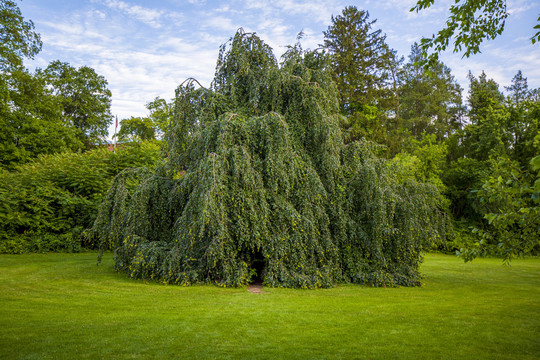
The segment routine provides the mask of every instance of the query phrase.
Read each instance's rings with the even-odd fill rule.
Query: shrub
[[[0,253],[7,253],[58,251],[79,251],[82,245],[93,246],[93,242],[81,243],[81,230],[90,226],[96,217],[97,207],[110,186],[113,177],[126,168],[136,166],[155,166],[160,158],[159,144],[155,142],[126,145],[112,152],[102,148],[83,153],[66,153],[42,156],[30,163],[20,166],[14,171],[0,173]]]

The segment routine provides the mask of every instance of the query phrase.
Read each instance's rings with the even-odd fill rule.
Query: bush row
[[[106,148],[99,148],[83,153],[65,153],[41,156],[32,162],[21,166],[13,171],[0,171],[0,253],[13,253],[59,251],[79,251],[83,248],[91,248],[95,246],[90,239],[85,240],[83,230],[91,225],[95,218],[99,204],[109,188],[114,177],[122,170],[132,167],[154,167],[162,158],[159,142],[148,142],[124,144],[113,151]]]

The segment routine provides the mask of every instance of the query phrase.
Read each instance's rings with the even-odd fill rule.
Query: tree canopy
[[[23,65],[23,58],[35,55],[42,45],[30,21],[25,21],[13,1],[1,1],[0,34],[7,43],[0,44],[0,152],[4,213],[0,213],[0,236],[5,242],[0,251],[19,252],[25,249],[70,248],[82,242],[73,236],[96,217],[95,209],[109,182],[96,179],[100,169],[87,167],[87,163],[111,166],[110,176],[128,165],[161,163],[158,169],[128,169],[118,175],[104,201],[87,242],[116,250],[116,267],[132,276],[185,284],[205,282],[230,286],[244,284],[257,276],[272,286],[317,287],[344,281],[377,285],[414,285],[419,283],[418,265],[425,246],[447,251],[457,250],[466,260],[489,253],[507,258],[540,252],[538,230],[540,89],[528,90],[527,79],[519,70],[504,95],[497,83],[483,73],[477,77],[469,73],[470,89],[466,105],[461,104],[461,90],[448,68],[434,57],[422,68],[427,42],[412,47],[408,64],[387,46],[382,30],[374,30],[368,12],[349,6],[331,20],[321,49],[305,52],[298,43],[290,47],[279,61],[257,35],[239,31],[219,52],[214,80],[208,89],[192,78],[179,85],[172,103],[158,97],[147,104],[149,116],[124,119],[118,137],[134,143],[111,155],[105,150],[83,153],[102,139],[112,119],[107,81],[86,65],[76,68],[58,60],[32,74]],[[457,1],[453,12],[473,33],[463,33],[463,47],[467,36],[478,36],[498,24],[481,16],[470,18],[468,11],[495,11],[502,1]],[[91,193],[78,194],[84,183],[91,184]],[[418,7],[431,5],[434,1],[420,1]],[[123,158],[126,166],[119,166],[117,155]],[[163,162],[154,159],[162,150]]]
[[[460,115],[463,110],[461,95],[461,88],[452,75],[450,69],[441,62],[437,62],[431,67],[428,75],[419,64],[421,57],[420,46],[416,43],[411,46],[411,52],[408,63],[404,65],[400,73],[400,106],[399,111],[401,124],[415,139],[419,139],[424,135],[435,134],[439,140],[446,138],[460,128],[461,122]]]
[[[173,123],[166,136],[168,163],[154,172],[142,169],[125,171],[118,175],[101,208],[93,230],[103,246],[115,249],[116,268],[136,278],[148,278],[170,283],[190,284],[204,282],[227,286],[246,284],[255,276],[260,276],[266,285],[292,287],[326,287],[340,281],[378,285],[417,285],[421,282],[418,271],[423,244],[446,235],[446,218],[439,209],[441,199],[435,187],[410,180],[400,182],[393,179],[387,162],[377,158],[371,153],[372,144],[365,142],[344,143],[339,124],[340,112],[336,88],[325,65],[325,58],[318,52],[305,52],[297,45],[289,48],[279,65],[270,48],[254,34],[239,31],[220,51],[214,81],[209,89],[203,88],[194,80],[185,81],[177,90]]]
[[[446,26],[437,33],[432,35],[431,38],[424,38],[420,41],[424,56],[422,62],[424,65],[428,63],[433,64],[438,60],[438,54],[448,48],[452,38],[454,41],[454,52],[459,52],[464,51],[464,57],[468,57],[479,52],[480,52],[480,44],[485,40],[491,40],[502,34],[505,26],[505,21],[509,15],[506,0],[456,0],[454,4],[449,8],[450,15],[446,22]],[[424,9],[431,7],[435,2],[435,0],[418,0],[416,4],[410,11],[414,11],[418,12]],[[533,45],[540,40],[540,13],[538,19],[538,24],[533,27],[538,31],[530,38]],[[432,53],[428,55],[429,49],[433,49]]]
[[[34,31],[34,25],[31,20],[25,21],[15,1],[7,0],[0,0],[0,71],[4,71],[9,68],[18,67],[22,65],[23,58],[33,58],[41,49],[42,43],[40,39],[40,35]]]
[[[39,69],[33,74],[23,66],[23,58],[31,58],[41,50],[41,42],[39,34],[35,33],[32,21],[24,19],[16,3],[9,0],[0,0],[0,167],[12,170],[18,165],[28,162],[40,155],[83,150],[89,149],[102,141],[108,133],[108,126],[113,119],[110,113],[111,95],[104,77],[97,74],[91,67],[83,66],[77,69],[64,62],[54,60],[44,69]]]
[[[398,101],[396,101],[397,90],[396,76],[400,60],[386,42],[386,37],[380,29],[373,29],[376,20],[370,20],[368,11],[360,10],[353,6],[347,6],[340,15],[332,16],[332,23],[324,33],[324,49],[328,51],[332,77],[337,86],[339,103],[341,111],[344,116],[341,123],[348,141],[364,138],[384,144],[389,139],[388,134],[391,130],[388,119],[390,112],[397,116]]]
[[[45,78],[61,105],[63,123],[67,126],[76,129],[78,137],[88,149],[100,141],[108,135],[108,127],[112,122],[112,116],[110,112],[111,100],[111,91],[107,88],[108,82],[104,77],[96,73],[94,69],[87,66],[82,66],[77,69],[67,63],[56,60],[52,62],[43,70],[38,71],[38,75]]]
[[[24,69],[18,68],[11,71],[9,75],[5,74],[0,74],[0,87],[4,87],[5,91],[0,92],[0,146],[0,166],[11,170],[18,164],[27,162],[41,154],[48,154],[72,150],[78,150],[82,148],[82,143],[76,135],[74,129],[65,125],[62,120],[62,108],[58,100],[52,93],[44,79],[28,72]]]
[[[146,107],[150,112],[149,116],[143,117],[133,117],[121,120],[120,125],[121,126],[120,131],[116,135],[120,141],[124,141],[135,140],[133,141],[147,140],[159,138],[162,138],[168,126],[170,125],[173,111],[173,104],[161,98],[157,97],[154,100],[147,103]]]
[[[376,20],[369,21],[369,12],[350,6],[344,9],[341,15],[332,18],[332,23],[324,33],[324,47],[330,52],[333,71],[333,78],[337,85],[339,91],[338,95],[341,110],[349,115],[367,105],[377,105],[388,81],[391,52],[385,41],[386,36],[379,30],[371,30]]]

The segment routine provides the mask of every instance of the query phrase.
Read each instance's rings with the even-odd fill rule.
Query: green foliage
[[[10,73],[0,73],[0,125],[2,129],[0,133],[0,145],[1,167],[12,170],[19,164],[23,164],[40,155],[76,151],[93,146],[107,134],[110,117],[110,92],[106,88],[106,80],[89,68],[83,67],[77,70],[67,64],[56,61],[45,70],[38,70],[34,75],[22,68],[12,69]]]
[[[401,85],[399,90],[400,94],[399,98],[400,102],[399,116],[403,127],[416,139],[420,140],[425,134],[436,134],[439,140],[447,138],[461,127],[461,120],[460,116],[463,111],[461,97],[461,88],[452,75],[449,68],[442,63],[438,61],[426,71],[418,64],[421,59],[421,50],[416,42],[411,48],[411,53],[409,57],[409,62],[405,65],[400,73],[400,78]]]
[[[447,189],[441,178],[444,168],[446,167],[445,160],[447,153],[447,146],[443,143],[438,143],[434,134],[430,135],[426,135],[421,141],[411,140],[406,148],[406,152],[402,152],[398,154],[387,163],[391,174],[400,184],[411,182],[429,184],[438,190],[431,192],[432,199],[430,201],[436,202],[439,209],[449,214],[449,207],[450,203],[443,195]],[[424,248],[430,248],[439,250],[445,248],[445,237],[431,237],[426,239],[423,244]],[[452,235],[452,229],[448,226],[448,233],[444,235]]]
[[[510,92],[509,98],[512,102],[518,106],[525,100],[529,97],[529,93],[528,89],[527,78],[523,77],[521,70],[519,70],[512,80],[512,85],[504,88]]]
[[[112,122],[112,116],[110,112],[111,98],[111,93],[107,86],[107,81],[103,76],[99,75],[91,67],[83,66],[77,69],[66,63],[57,60],[50,63],[46,69],[37,71],[37,75],[46,79],[48,85],[52,87],[53,94],[61,105],[62,111],[62,120],[64,125],[76,129],[78,137],[88,149],[96,144],[101,143],[103,139],[108,133],[108,127]]]
[[[479,189],[482,185],[484,181],[489,175],[491,171],[491,164],[487,161],[480,161],[473,158],[460,158],[448,165],[441,177],[446,187],[445,195],[449,200],[451,204],[450,209],[454,219],[460,221],[466,221],[477,222],[481,221],[483,215],[477,205],[477,197],[470,191]]]
[[[442,194],[447,189],[441,179],[447,154],[447,146],[443,143],[438,143],[434,134],[430,135],[425,135],[422,141],[411,140],[405,148],[406,152],[399,153],[391,160],[390,164],[398,165],[392,168],[398,178],[402,181],[405,179],[413,179],[418,182],[431,184],[437,188]]]
[[[421,40],[422,58],[418,63],[427,68],[437,63],[439,53],[446,50],[449,46],[450,40],[454,39],[454,53],[464,51],[463,58],[480,52],[480,44],[485,40],[491,40],[502,34],[505,24],[505,20],[509,15],[506,4],[506,0],[456,0],[454,5],[450,6],[450,15],[446,22],[446,27],[431,36],[431,38],[424,38]],[[424,9],[431,7],[435,2],[435,0],[418,0],[415,6],[409,10],[418,12]],[[530,39],[533,45],[540,40],[540,31],[537,31]],[[532,29],[540,30],[540,15],[536,25]],[[428,54],[430,49],[433,49],[432,53]]]
[[[76,227],[78,232],[84,224],[79,221],[85,215],[83,209],[91,204],[88,200],[71,193],[55,185],[50,181],[33,177],[34,170],[30,169],[24,174],[2,172],[2,185],[0,189],[0,198],[2,202],[2,209],[0,213],[0,252],[16,253],[32,251],[65,250],[77,250],[81,244],[73,244],[72,238],[66,234]]]
[[[21,67],[23,57],[32,58],[40,51],[42,45],[39,34],[34,32],[34,25],[31,20],[25,21],[15,1],[7,0],[0,0],[0,72],[10,69]]]
[[[154,100],[146,104],[146,108],[150,111],[149,117],[153,124],[156,131],[156,138],[162,138],[165,132],[170,125],[172,121],[173,112],[174,104],[168,102],[162,98],[156,97]]]
[[[165,132],[172,122],[174,104],[169,104],[163,98],[156,97],[154,100],[146,104],[146,107],[150,112],[147,117],[132,117],[128,119],[124,119],[120,122],[121,128],[117,135],[119,140],[124,141],[133,140],[138,141],[150,140],[158,138],[162,138]]]
[[[540,149],[537,142],[540,117],[540,103],[535,95],[536,91],[528,91],[527,80],[520,71],[507,89],[511,92],[506,99],[499,91],[497,83],[488,79],[484,73],[478,78],[469,73],[471,83],[469,97],[469,124],[451,136],[448,142],[452,149],[451,159],[459,158],[451,162],[442,177],[447,187],[446,196],[451,200],[451,210],[456,222],[456,238],[451,244],[466,261],[488,254],[499,256],[508,261],[514,257],[525,254],[538,252],[538,242],[537,204],[532,203],[534,199],[533,190],[534,177],[527,169],[532,159]],[[474,233],[467,233],[468,228],[474,229]]]
[[[461,138],[463,154],[478,160],[485,161],[491,157],[502,156],[508,156],[511,150],[512,134],[510,113],[504,105],[504,96],[499,92],[497,83],[491,79],[487,80],[486,74],[482,73],[478,80],[469,72],[470,86],[468,101],[469,103],[469,124],[458,134]]]
[[[128,119],[124,119],[120,121],[120,130],[117,134],[118,139],[121,141],[138,141],[151,140],[155,139],[155,126],[151,119],[147,118],[139,117],[132,117]]]
[[[81,232],[92,224],[97,212],[97,207],[110,185],[112,178],[125,168],[137,166],[153,166],[160,157],[159,145],[155,143],[142,143],[123,147],[114,152],[103,149],[98,149],[84,153],[67,153],[43,156],[10,172],[3,171],[0,176],[0,253],[40,252],[45,251],[78,251],[82,246],[93,247],[93,243],[82,243]]]
[[[473,230],[479,233],[480,240],[469,247],[460,250],[460,254],[466,261],[471,260],[477,256],[487,254],[494,254],[508,261],[514,257],[530,254],[537,254],[540,249],[540,201],[537,190],[539,175],[523,170],[517,162],[501,157],[494,165],[494,170],[477,193],[483,208],[487,222],[486,227],[478,227]],[[534,171],[538,171],[539,156],[530,161]]]
[[[4,89],[0,94],[0,151],[1,167],[12,170],[17,164],[25,163],[39,155],[79,149],[83,146],[77,138],[74,129],[64,126],[61,119],[61,107],[57,100],[48,88],[44,79],[33,75],[22,69],[12,70],[9,75],[0,74],[0,88]]]
[[[59,61],[52,62],[45,70],[39,70],[33,75],[23,67],[23,57],[31,58],[40,51],[42,45],[38,34],[33,31],[34,27],[33,22],[24,20],[19,9],[14,1],[0,0],[0,109],[0,166],[5,169],[12,170],[19,164],[26,163],[39,155],[81,150],[93,146],[107,134],[107,127],[111,120],[110,111],[110,91],[106,88],[107,82],[103,77],[96,74],[93,69],[85,66],[77,69]]]
[[[382,34],[380,30],[371,30],[377,20],[369,21],[369,12],[350,6],[345,8],[341,14],[332,18],[332,23],[324,33],[324,48],[328,50],[329,62],[328,66],[331,71],[333,79],[337,86],[340,111],[347,117],[341,121],[346,141],[349,142],[363,138],[388,145],[392,149],[396,147],[392,142],[393,137],[388,135],[393,131],[395,126],[390,119],[393,116],[398,116],[399,98],[397,93],[398,81],[397,76],[399,64],[403,61],[397,58],[396,52],[389,48],[386,42],[386,36]]]
[[[490,40],[494,39],[503,32],[506,18],[509,16],[506,6],[506,0],[467,0],[461,1],[457,0],[449,9],[450,15],[446,22],[446,27],[441,30],[430,38],[423,38],[420,45],[423,53],[423,59],[420,64],[425,65],[427,64],[432,65],[438,62],[438,53],[446,50],[450,41],[453,37],[454,43],[454,52],[460,52],[464,50],[464,57],[468,57],[472,54],[480,53],[480,45],[485,39]],[[418,12],[431,6],[436,0],[418,0],[416,5],[410,11]],[[433,49],[432,53],[428,55],[429,49]]]
[[[369,13],[352,6],[344,8],[342,14],[332,18],[332,23],[324,33],[324,46],[330,52],[333,77],[339,91],[338,96],[341,110],[346,114],[352,114],[356,111],[361,110],[362,105],[376,105],[389,78],[389,71],[391,52],[385,41],[385,36],[381,34],[381,30],[372,31],[372,27],[377,20],[369,21]]]
[[[326,56],[316,52],[304,52],[298,44],[289,48],[279,66],[269,47],[254,35],[240,31],[220,49],[215,78],[210,90],[198,87],[196,80],[185,81],[177,90],[174,121],[166,138],[169,161],[159,171],[127,170],[117,176],[101,207],[93,229],[103,248],[114,248],[116,268],[135,278],[155,279],[167,283],[209,283],[225,286],[239,286],[252,280],[254,263],[263,262],[265,267],[260,275],[266,285],[304,288],[327,287],[337,282],[365,283],[380,286],[421,284],[418,269],[423,243],[444,238],[447,228],[436,188],[413,181],[398,182],[393,179],[386,161],[376,158],[370,149],[373,144],[355,141],[345,146],[339,124],[341,118],[335,85],[326,69]]]
[[[511,159],[518,161],[523,167],[527,167],[531,159],[540,152],[540,143],[536,143],[535,139],[539,138],[540,124],[540,98],[534,96],[538,89],[529,92],[527,84],[527,78],[524,78],[520,70],[512,80],[512,86],[505,88],[511,92],[506,101],[506,107],[509,111],[509,131],[512,137],[510,144],[510,155]]]
[[[492,107],[485,109],[485,117],[480,117],[472,124],[466,126],[463,138],[463,146],[466,150],[466,154],[476,159],[484,161],[491,157],[509,155],[511,150],[510,146],[512,139],[512,134],[509,129],[510,121],[510,115],[506,108],[493,109]]]
[[[540,15],[537,20],[538,24],[533,27],[534,29],[539,30],[530,38],[532,43],[533,44],[534,44],[538,41],[540,41]]]
[[[540,155],[535,157],[530,162],[533,173],[536,172],[536,179],[534,183],[533,193],[531,197],[537,204],[540,200]]]
[[[344,138],[347,143],[360,139],[383,140],[387,135],[387,130],[388,130],[384,121],[384,117],[378,109],[374,106],[366,105],[358,106],[357,111],[340,119],[340,126],[343,132]]]
[[[469,117],[471,117],[473,122],[478,118],[485,118],[487,112],[493,109],[499,109],[503,107],[504,95],[499,91],[498,84],[492,79],[487,79],[486,75],[482,70],[482,74],[477,78],[469,71],[468,77],[470,81],[468,101],[469,109]]]

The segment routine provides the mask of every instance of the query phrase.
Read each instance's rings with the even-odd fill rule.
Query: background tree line
[[[458,250],[467,260],[485,253],[495,253],[507,258],[520,254],[538,252],[540,183],[538,179],[540,138],[538,125],[540,117],[539,89],[528,90],[526,77],[519,71],[504,95],[497,84],[485,74],[469,74],[470,88],[464,102],[463,90],[454,78],[449,68],[436,58],[425,61],[423,43],[413,45],[407,60],[390,47],[382,30],[376,28],[376,20],[371,20],[367,11],[348,7],[332,18],[322,45],[325,68],[336,84],[341,115],[340,124],[346,142],[364,139],[384,146],[377,148],[378,156],[388,159],[396,177],[433,184],[445,197],[445,212],[452,216],[455,231],[453,241],[436,247],[448,251]],[[8,194],[9,180],[38,168],[55,157],[43,155],[88,151],[104,140],[112,120],[110,109],[111,94],[104,78],[88,67],[75,68],[61,61],[55,61],[33,73],[23,66],[23,58],[31,58],[39,52],[42,44],[32,22],[24,19],[14,1],[2,0],[0,6],[2,12],[0,56],[0,158],[4,178],[2,194]],[[172,118],[178,113],[177,104],[157,98],[147,104],[149,116],[123,119],[117,137],[122,142],[142,142],[162,138]],[[142,159],[138,164],[150,165],[157,157]],[[13,212],[12,208],[4,206],[4,219]],[[24,229],[5,231],[6,238]],[[102,194],[110,182],[110,178],[97,193]],[[88,167],[88,175],[95,171]]]
[[[87,66],[77,68],[59,60],[53,61],[45,68],[31,72],[24,65],[24,60],[35,56],[41,50],[42,44],[39,34],[34,31],[34,24],[24,19],[15,1],[0,0],[0,236],[0,252],[17,253],[31,251],[67,250],[76,251],[83,245],[91,248],[93,243],[85,242],[80,234],[94,222],[98,206],[116,174],[128,167],[153,166],[160,160],[161,151],[158,143],[150,142],[124,145],[114,152],[99,146],[105,144],[112,118],[110,109],[111,95],[106,79]],[[157,99],[154,112],[159,111],[161,104]]]
[[[342,126],[348,139],[364,138],[385,146],[379,155],[391,159],[399,170],[396,174],[435,184],[448,200],[447,212],[453,217],[456,232],[454,240],[446,245],[446,250],[456,250],[468,260],[482,254],[492,253],[508,259],[514,256],[530,253],[538,253],[540,233],[540,212],[538,207],[540,184],[538,180],[540,145],[540,89],[529,90],[526,77],[519,70],[503,95],[498,84],[483,72],[478,75],[469,73],[469,91],[464,104],[462,89],[451,74],[451,70],[433,55],[426,61],[426,42],[413,45],[407,63],[389,47],[381,30],[374,28],[376,20],[369,20],[369,12],[348,6],[341,14],[332,18],[332,22],[325,34],[324,46],[330,59],[329,68],[337,85],[343,121]],[[478,48],[479,38],[470,43]]]
[[[0,114],[1,127],[0,140],[0,152],[1,166],[5,169],[13,169],[18,164],[25,163],[41,154],[50,154],[59,152],[87,150],[103,141],[108,133],[108,126],[113,121],[110,111],[111,93],[108,89],[106,79],[87,66],[76,68],[59,60],[51,62],[45,69],[37,69],[33,74],[24,66],[23,59],[32,58],[41,50],[42,43],[39,35],[34,31],[34,23],[25,20],[15,2],[10,0],[1,0],[0,7],[2,18],[0,25]]]

